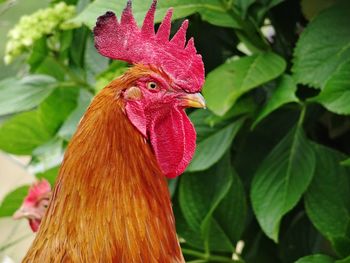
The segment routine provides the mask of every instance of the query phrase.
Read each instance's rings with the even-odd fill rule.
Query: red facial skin
[[[48,206],[51,193],[51,189],[50,185],[47,181],[43,179],[43,180],[33,184],[29,190],[28,194],[24,200],[21,207],[14,213],[13,218],[16,219],[27,218],[30,226],[33,232],[37,231],[40,225],[42,218],[44,215]]]
[[[124,93],[124,98],[126,101],[126,112],[129,119],[133,124],[150,142],[160,167],[165,175],[171,179],[183,173],[193,156],[195,150],[196,134],[194,128],[183,108],[191,106],[184,100],[189,94],[175,86],[171,86],[170,82],[166,75],[154,73],[146,77],[140,78],[136,83],[132,90],[139,89],[140,95],[136,97],[129,96],[128,89]]]
[[[104,15],[99,17],[94,30],[95,46],[99,53],[109,58],[126,61],[135,65],[151,66],[151,73],[141,78],[134,84],[139,91],[133,89],[125,92],[123,97],[127,100],[126,111],[129,119],[145,138],[149,140],[161,169],[166,176],[172,178],[181,174],[189,163],[195,151],[196,132],[184,111],[184,107],[204,107],[204,99],[196,93],[201,91],[204,81],[204,65],[201,57],[196,51],[193,38],[186,42],[186,33],[188,25],[187,19],[170,40],[172,9],[169,9],[157,31],[154,30],[154,19],[157,0],[153,0],[152,4],[145,17],[142,27],[138,27],[132,13],[131,0],[129,0],[126,7],[122,13],[119,21],[113,12],[108,12]],[[157,88],[151,90],[146,86],[153,82],[157,84]],[[129,96],[134,92],[140,96]],[[197,94],[193,96],[188,97],[189,94]],[[198,103],[193,103],[193,99]]]

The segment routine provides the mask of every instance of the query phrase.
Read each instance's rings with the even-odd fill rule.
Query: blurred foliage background
[[[350,5],[348,1],[322,0],[159,0],[156,22],[160,22],[168,7],[174,7],[174,31],[185,17],[190,19],[189,36],[194,36],[199,53],[203,56],[207,75],[203,93],[207,101],[208,110],[192,111],[190,115],[198,134],[197,149],[192,162],[183,176],[168,182],[173,200],[178,233],[186,260],[194,262],[311,263],[350,263],[350,158],[350,118]],[[115,11],[119,16],[125,4],[125,0],[95,0],[37,1],[1,0],[0,5],[0,30],[2,38],[0,49],[3,59],[0,64],[0,148],[3,152],[1,157],[14,159],[27,156],[21,165],[31,179],[18,181],[18,188],[6,187],[6,182],[14,176],[0,167],[0,191],[2,199],[0,207],[0,227],[7,228],[12,224],[11,216],[21,204],[32,179],[45,178],[53,184],[66,147],[80,119],[94,95],[108,83],[127,69],[126,63],[108,60],[97,53],[93,44],[92,28],[97,18],[108,10]],[[6,262],[19,261],[29,243],[15,249],[22,240],[33,235],[22,227],[15,227],[0,243],[0,256]],[[140,24],[151,1],[133,0],[133,6],[136,19]]]

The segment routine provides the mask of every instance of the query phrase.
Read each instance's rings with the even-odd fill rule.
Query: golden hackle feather
[[[115,80],[101,91],[95,98],[89,107],[67,149],[46,215],[43,220],[38,233],[28,253],[23,262],[123,262],[127,263],[138,262],[184,262],[176,235],[173,214],[166,180],[159,168],[150,146],[140,133],[134,128],[124,113],[124,101],[118,95],[122,89],[132,86],[135,80],[150,73],[151,69],[147,67],[136,65],[120,78]]]

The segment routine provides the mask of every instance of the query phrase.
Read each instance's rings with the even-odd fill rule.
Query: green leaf
[[[236,154],[234,156],[234,166],[238,173],[241,177],[247,187],[250,186],[254,175],[264,159],[272,150],[285,136],[294,127],[300,116],[300,112],[294,109],[286,108],[282,108],[273,112],[264,119],[254,130],[243,132],[241,133],[247,135],[242,138],[237,139],[235,150]]]
[[[74,43],[75,44],[70,47],[69,52],[71,59],[71,64],[74,64],[79,67],[82,68],[84,67],[85,51],[86,43],[87,39],[91,33],[86,27],[82,27],[75,30],[74,31],[72,43]]]
[[[232,183],[232,179],[230,175],[229,167],[222,160],[219,163],[207,171],[199,173],[187,173],[183,175],[180,181],[179,198],[181,208],[187,221],[192,229],[198,229],[206,216],[213,207],[216,207],[228,192]]]
[[[218,129],[212,133],[204,139],[200,141],[197,145],[195,154],[187,170],[191,172],[204,170],[210,167],[220,159],[231,145],[234,138],[244,122],[244,118],[242,118],[220,129]]]
[[[350,263],[350,256],[349,256],[345,258],[340,260],[335,261],[335,263]]]
[[[21,205],[24,199],[28,192],[29,188],[29,186],[23,186],[18,188],[6,195],[2,202],[0,206],[0,217],[3,217],[12,216],[15,211],[20,208]]]
[[[57,177],[59,169],[58,165],[57,167],[52,168],[46,171],[39,173],[38,172],[35,176],[40,179],[45,179],[53,186]]]
[[[230,170],[232,177],[232,183],[230,188],[226,196],[222,200],[214,212],[214,217],[219,226],[223,229],[224,233],[228,236],[232,244],[236,244],[240,239],[244,229],[245,229],[245,222],[247,214],[247,205],[245,193],[243,185],[237,173],[230,166]]]
[[[176,220],[179,232],[186,241],[197,248],[203,249],[207,251],[211,250],[232,252],[234,244],[239,240],[244,229],[245,223],[247,206],[245,196],[244,189],[239,177],[232,168],[230,164],[228,153],[218,164],[211,169],[201,173],[186,174],[180,183],[179,199],[181,208],[183,212],[175,211],[177,216]]]
[[[212,216],[217,207],[229,191],[233,180],[230,166],[227,158],[225,158],[215,166],[205,172],[191,174],[190,172],[183,175],[180,182],[179,195],[179,202],[183,215],[191,229],[200,233],[203,239],[205,248],[213,244],[212,239],[219,235],[222,240],[215,245],[215,249],[221,251],[232,251],[232,245],[228,237],[223,234],[224,233]]]
[[[330,111],[339,114],[350,114],[350,77],[349,73],[350,69],[350,61],[341,66],[332,76],[326,83],[323,89],[318,96],[310,100],[311,101],[317,102],[321,104]]]
[[[42,145],[41,145],[33,150],[32,155],[32,159],[30,164],[30,168],[32,172],[36,173],[45,171],[49,169],[57,166],[60,165],[63,159],[64,151],[63,144],[63,140],[59,138],[54,138],[49,141]]]
[[[206,122],[211,126],[215,126],[220,123],[227,121],[236,117],[246,115],[244,116],[253,114],[256,110],[257,108],[257,104],[253,97],[248,96],[246,97],[239,98],[235,105],[222,116],[220,116],[212,114],[206,118]]]
[[[238,10],[239,10],[242,17],[245,18],[248,11],[248,9],[251,5],[255,3],[256,0],[238,0],[234,1],[234,4]]]
[[[203,249],[208,252],[210,251],[231,252],[234,250],[234,247],[226,233],[225,233],[221,227],[217,222],[215,218],[214,219],[210,213],[206,216],[206,217],[202,224],[201,229],[201,235],[203,238]]]
[[[46,58],[48,56],[49,50],[47,46],[46,39],[45,37],[42,37],[34,43],[32,51],[28,59],[28,63],[30,66],[31,73],[32,71],[33,73],[36,69]]]
[[[159,1],[157,5],[157,10],[155,18],[155,22],[161,22],[168,8],[173,6],[174,10],[173,20],[188,16],[197,12],[201,14],[203,20],[205,20],[215,25],[219,26],[235,28],[240,28],[237,22],[230,14],[223,3],[219,0],[194,0],[190,1],[184,0],[169,0],[167,1]],[[119,1],[117,2],[109,0],[97,0],[92,3],[82,12],[77,17],[67,22],[79,25],[83,23],[91,28],[95,25],[97,17],[101,16],[107,11],[112,11],[116,13],[119,19],[122,11],[125,7],[125,1]],[[135,0],[133,2],[133,13],[139,25],[142,23],[145,15],[150,6],[151,1]]]
[[[334,4],[337,0],[302,0],[301,3],[302,12],[307,19],[310,20],[317,16],[317,14]]]
[[[72,111],[76,106],[78,93],[79,93],[79,89],[74,86],[70,87],[66,87],[62,88],[60,87],[53,92],[38,108],[38,114],[40,118],[44,121],[47,129],[51,134],[55,134],[66,119]]]
[[[304,257],[296,261],[295,263],[334,263],[334,259],[331,258],[331,257],[324,255],[319,254],[315,255],[312,255]]]
[[[285,70],[286,64],[284,60],[279,56],[271,52],[267,52],[237,59],[230,59],[225,63],[218,67],[208,74],[203,90],[203,93],[206,99],[208,108],[212,110],[216,114],[222,116],[234,105],[238,98],[250,90],[277,77]]]
[[[42,75],[31,75],[25,77],[21,79],[14,78],[10,78],[0,81],[0,115],[10,114],[31,109],[38,105],[42,101],[51,93],[57,84],[56,83],[55,79],[48,76]]]
[[[346,166],[350,166],[350,158],[347,159],[342,161],[341,160],[341,165]]]
[[[294,63],[292,69],[296,81],[303,84],[310,85],[316,88],[323,88],[327,80],[332,76],[339,66],[350,59],[350,26],[350,18],[349,14],[350,10],[350,5],[348,1],[343,1],[343,4],[336,5],[326,10],[319,15],[308,25],[299,38],[294,54]]]
[[[0,129],[0,149],[1,149],[9,153],[20,155],[26,155],[30,154],[35,148],[49,140],[51,136],[50,135],[45,126],[45,124],[39,117],[36,110],[29,112],[25,112],[11,118],[4,122]]]
[[[201,234],[196,231],[191,229],[188,224],[185,218],[184,217],[179,205],[178,198],[174,198],[172,204],[173,202],[173,209],[176,220],[175,219],[176,226],[176,230],[180,238],[185,240],[186,243],[195,248],[202,250],[204,249],[204,242],[202,236],[201,238]]]
[[[66,52],[70,48],[72,44],[73,34],[73,30],[66,30],[62,32],[61,31],[60,38],[60,52],[61,54]]]
[[[90,93],[85,90],[81,89],[79,93],[78,102],[77,101],[77,106],[66,119],[62,126],[58,132],[58,136],[68,141],[70,140],[76,130],[78,124],[90,103],[92,99],[92,97],[91,93]]]
[[[53,57],[47,56],[35,70],[34,73],[39,74],[51,76],[56,79],[62,81],[64,80],[66,72],[65,71],[62,67]]]
[[[299,101],[295,94],[297,87],[293,79],[293,78],[288,75],[283,75],[279,81],[276,88],[272,91],[272,93],[268,99],[266,103],[259,113],[254,122],[252,125],[253,128],[263,119],[267,116],[273,111],[277,109],[283,105],[292,102],[297,102]]]
[[[85,59],[85,68],[88,82],[92,84],[95,84],[95,76],[102,72],[103,71],[108,67],[109,59],[105,57],[100,55],[96,50],[94,43],[93,37],[91,36],[92,37],[88,37],[86,45],[85,56],[84,61]]]
[[[315,152],[317,152],[317,164],[314,177],[305,195],[305,205],[307,214],[317,229],[325,236],[332,241],[336,242],[335,247],[338,252],[342,252],[342,243],[344,242],[349,243],[346,239],[350,237],[348,230],[350,223],[350,208],[349,204],[350,196],[350,181],[349,177],[350,173],[349,169],[340,165],[340,161],[344,159],[344,155],[329,148],[319,145],[315,145]],[[350,253],[349,245],[346,252]],[[345,256],[347,254],[341,253]]]
[[[307,188],[311,181],[314,173],[315,165],[315,154],[311,145],[305,136],[301,127],[298,125],[287,134],[287,135],[270,153],[262,163],[256,173],[252,183],[251,196],[253,209],[259,223],[266,235],[276,242],[278,241],[279,227],[282,217],[296,205]]]
[[[0,149],[10,153],[21,155],[31,154],[34,149],[50,140],[56,133],[58,129],[69,114],[75,107],[78,89],[74,88],[57,88],[51,95],[42,102],[37,110],[32,111],[19,114],[5,121],[0,128]]]

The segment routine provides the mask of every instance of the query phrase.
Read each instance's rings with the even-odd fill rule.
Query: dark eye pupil
[[[150,83],[150,88],[155,89],[156,88],[156,84],[154,83]]]

